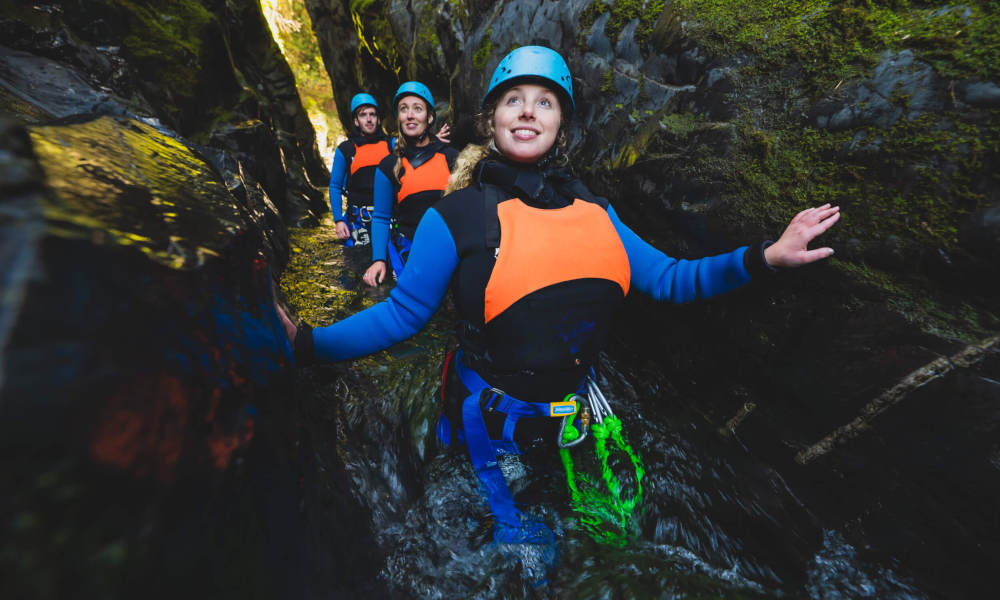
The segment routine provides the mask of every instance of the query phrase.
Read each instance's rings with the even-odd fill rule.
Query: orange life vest
[[[529,207],[518,198],[498,204],[497,209],[502,235],[497,259],[485,291],[485,324],[490,322],[520,299],[548,286],[577,279],[605,279],[617,283],[624,297],[629,290],[630,267],[625,249],[605,209],[596,204],[577,199],[570,205],[559,209],[541,209]]]
[[[390,153],[389,144],[384,140],[373,143],[359,145],[355,144],[355,153],[350,166],[350,172],[353,176],[360,168],[377,166],[382,159]]]
[[[449,166],[445,154],[438,153],[417,168],[413,168],[408,158],[402,157],[403,171],[400,176],[400,189],[397,195],[397,202],[401,204],[409,197],[419,193],[428,191],[441,192],[446,188],[450,174]]]

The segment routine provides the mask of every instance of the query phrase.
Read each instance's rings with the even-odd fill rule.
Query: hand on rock
[[[294,344],[297,334],[297,328],[279,303],[275,302],[275,308],[289,341],[294,348]]]

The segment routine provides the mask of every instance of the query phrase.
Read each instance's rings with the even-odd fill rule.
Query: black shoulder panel
[[[396,184],[393,172],[397,159],[395,152],[390,152],[386,157],[381,160],[377,167],[392,183]]]
[[[337,148],[348,162],[352,159],[356,151],[356,147],[354,143],[349,139],[339,144]]]
[[[460,257],[483,248],[484,233],[483,192],[474,186],[468,186],[445,196],[434,205],[435,210],[441,215],[449,229],[456,244],[457,253]]]
[[[560,194],[566,197],[576,198],[599,205],[605,210],[609,207],[609,202],[607,198],[593,194],[581,180],[577,178],[573,178],[560,186],[559,190]]]

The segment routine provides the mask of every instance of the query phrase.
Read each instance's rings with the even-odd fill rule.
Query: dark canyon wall
[[[301,107],[290,71],[273,40],[256,2],[141,2],[111,0],[39,3],[3,2],[0,14],[0,334],[0,515],[0,573],[5,597],[304,597],[311,580],[329,596],[345,586],[360,590],[374,580],[363,550],[322,545],[307,532],[332,530],[331,515],[303,507],[302,495],[315,494],[345,522],[337,526],[363,546],[365,531],[336,464],[327,465],[322,490],[299,482],[290,374],[291,351],[274,310],[274,280],[289,259],[287,224],[312,224],[327,207],[322,191],[328,175],[316,151],[313,130]],[[327,575],[313,576],[320,555]]]

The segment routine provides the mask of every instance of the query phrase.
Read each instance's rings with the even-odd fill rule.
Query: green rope
[[[592,424],[591,431],[595,444],[595,451],[601,466],[600,481],[586,472],[577,474],[568,449],[560,449],[560,455],[567,474],[567,482],[574,511],[580,515],[580,521],[584,529],[599,543],[621,547],[626,545],[637,511],[641,512],[643,468],[641,460],[624,438],[621,421],[613,414],[600,423]],[[611,451],[617,449],[626,453],[635,469],[636,477],[636,491],[633,497],[622,499],[623,486],[608,464]],[[581,434],[573,425],[568,423],[564,431],[563,442],[574,441]],[[609,450],[609,438],[613,444]]]

